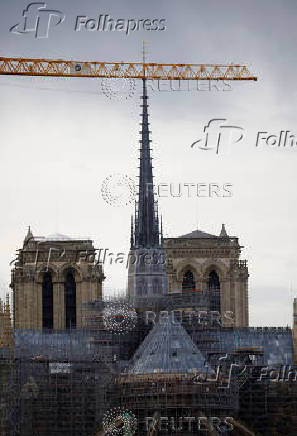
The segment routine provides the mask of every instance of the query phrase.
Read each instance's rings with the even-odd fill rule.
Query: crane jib
[[[249,80],[256,81],[257,77],[250,72],[246,65],[232,64],[177,64],[129,62],[85,62],[61,60],[18,58],[8,58],[0,57],[0,75],[43,76],[76,77],[98,78],[102,77],[109,78],[126,78],[141,79],[145,78],[155,80]]]

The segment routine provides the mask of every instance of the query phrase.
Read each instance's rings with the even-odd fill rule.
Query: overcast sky
[[[218,235],[223,222],[229,234],[238,236],[245,248],[241,256],[249,261],[250,280],[249,284],[251,325],[292,325],[292,297],[297,296],[296,241],[297,234],[296,181],[296,165],[297,147],[277,147],[262,143],[256,148],[257,131],[266,131],[278,135],[282,129],[297,135],[296,116],[296,0],[229,0],[187,1],[167,0],[57,1],[46,1],[47,9],[58,10],[66,17],[60,25],[50,27],[48,38],[35,38],[33,32],[18,34],[8,31],[13,26],[22,22],[22,12],[30,2],[11,0],[0,0],[0,56],[15,56],[107,61],[141,61],[142,39],[148,42],[148,61],[186,63],[246,63],[259,81],[231,84],[231,90],[163,92],[150,90],[150,108],[156,182],[169,184],[204,183],[232,184],[233,197],[207,198],[160,198],[159,203],[163,218],[166,237],[188,233],[196,228]],[[107,248],[112,252],[128,252],[130,221],[133,206],[112,208],[103,200],[100,190],[102,181],[111,174],[122,173],[136,179],[138,159],[140,83],[130,99],[109,99],[102,91],[106,85],[99,79],[71,79],[15,78],[0,76],[1,160],[1,224],[0,279],[2,294],[10,278],[10,262],[22,244],[29,224],[35,235],[47,235],[57,232],[72,236],[90,236],[98,248]],[[122,31],[74,31],[76,16],[84,16],[98,20],[99,14],[108,14],[114,19],[165,19],[165,31],[134,31],[127,35]],[[241,141],[222,148],[219,154],[189,146],[201,137],[204,127],[212,118],[225,118],[229,125],[243,127],[245,136]],[[127,270],[120,265],[105,266],[106,288],[122,288],[126,286]],[[114,82],[115,91],[120,86]]]

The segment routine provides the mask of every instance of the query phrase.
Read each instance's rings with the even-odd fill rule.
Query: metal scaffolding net
[[[214,435],[227,434],[231,436],[244,435],[265,436],[286,434],[291,436],[296,427],[297,369],[292,363],[292,331],[287,328],[245,328],[225,327],[217,323],[209,323],[205,317],[197,315],[199,307],[202,312],[201,295],[192,298],[191,316],[183,299],[168,297],[146,302],[140,311],[129,298],[111,298],[86,304],[84,310],[84,329],[63,331],[14,331],[14,347],[2,348],[0,354],[0,434],[4,436],[84,436],[123,435],[150,436],[207,434]]]

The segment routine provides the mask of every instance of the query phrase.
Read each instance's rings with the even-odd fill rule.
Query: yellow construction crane
[[[172,64],[158,63],[136,62],[102,62],[98,61],[92,62],[51,59],[13,58],[0,57],[0,75],[42,76],[69,77],[108,78],[148,79],[159,80],[251,80],[256,81],[257,77],[251,74],[246,65],[236,64]]]

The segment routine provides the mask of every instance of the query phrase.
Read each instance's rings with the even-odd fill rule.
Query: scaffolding
[[[293,435],[291,428],[296,428],[296,415],[297,382],[292,377],[286,383],[275,383],[270,380],[259,380],[260,369],[268,363],[272,368],[277,363],[291,365],[292,349],[291,329],[285,328],[240,328],[201,325],[189,317],[178,315],[186,311],[184,299],[177,295],[161,298],[138,311],[136,320],[131,329],[124,332],[113,331],[106,326],[104,310],[111,304],[116,306],[129,305],[134,310],[132,301],[125,298],[112,298],[87,304],[84,309],[85,329],[64,331],[14,331],[14,346],[0,349],[0,434],[4,436],[109,436],[116,425],[123,436],[160,436],[173,434],[187,436],[199,434],[198,425],[199,419],[206,425],[202,433],[217,436],[217,432],[209,417],[217,417],[223,423],[226,417],[234,418],[234,428],[230,435],[268,436]],[[117,408],[123,410],[124,416],[135,416],[138,425],[132,434],[129,425],[115,415],[115,422],[104,428],[106,413]],[[158,316],[162,310],[178,310],[175,317],[165,317],[165,325],[158,326],[158,322],[145,322],[145,310],[155,310]],[[186,297],[192,302],[192,308],[199,310],[204,295],[198,292]],[[161,353],[170,353],[171,365],[157,364],[158,360],[165,362]],[[231,379],[229,370],[232,364],[236,366]],[[218,365],[221,365],[220,376],[216,379]],[[158,336],[149,347],[153,334]],[[155,344],[161,347],[153,353]],[[172,329],[167,323],[173,323]]]

